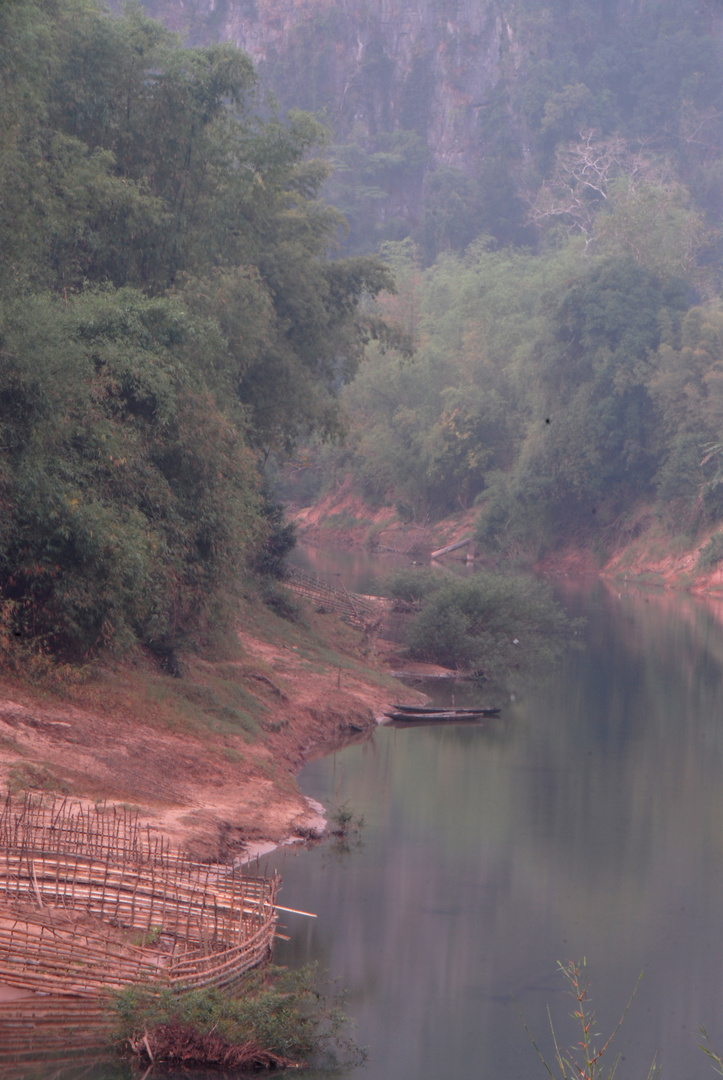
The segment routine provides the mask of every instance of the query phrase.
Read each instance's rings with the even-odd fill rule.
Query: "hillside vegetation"
[[[229,43],[190,50],[136,7],[115,19],[92,0],[13,0],[0,6],[0,641],[2,661],[24,668],[43,655],[79,661],[104,649],[148,648],[173,672],[177,647],[201,638],[209,621],[224,622],[243,577],[266,565],[284,527],[264,491],[260,467],[271,452],[288,450],[301,435],[334,433],[340,426],[336,390],[355,373],[367,335],[380,331],[359,313],[359,299],[393,286],[390,270],[372,258],[329,259],[340,215],[318,199],[328,168],[314,155],[325,134],[317,121],[300,112],[281,121],[262,101],[254,68],[246,55]]]
[[[723,40],[716,4],[574,0],[510,3],[427,5],[418,48],[448,57],[466,41],[468,63],[456,67],[456,102],[463,111],[483,67],[486,81],[476,120],[449,153],[442,147],[434,108],[453,97],[448,69],[429,60],[416,101],[430,103],[429,123],[404,128],[402,72],[416,70],[402,47],[395,55],[385,131],[374,129],[374,110],[360,105],[352,125],[337,102],[335,120],[341,166],[329,186],[352,217],[351,241],[360,251],[372,236],[398,279],[398,296],[381,301],[382,310],[399,321],[414,340],[414,356],[392,355],[373,346],[355,381],[343,393],[351,433],[345,449],[315,448],[288,492],[305,500],[349,472],[368,503],[394,507],[400,519],[424,522],[478,504],[477,538],[488,551],[536,556],[566,543],[592,547],[603,556],[635,536],[651,516],[677,545],[716,531],[723,509],[721,499],[723,318],[720,178],[723,167]],[[424,153],[398,149],[398,172],[373,203],[364,187],[370,174],[358,146],[393,170],[389,147],[412,146],[414,131]],[[392,212],[395,189],[408,194],[406,216]],[[398,28],[409,13],[403,4],[391,21]],[[485,13],[489,21],[473,34],[473,21]]]
[[[276,566],[290,539],[263,473],[301,447],[287,491],[309,499],[347,473],[368,502],[393,507],[402,521],[426,521],[479,505],[478,540],[491,552],[534,554],[572,542],[607,551],[639,530],[643,505],[686,542],[716,530],[721,516],[723,324],[720,178],[723,174],[723,28],[715,3],[662,0],[524,0],[407,4],[383,11],[375,0],[217,6],[148,1],[147,7],[192,32],[193,49],[134,6],[114,18],[93,0],[12,0],[0,9],[0,642],[4,662],[24,666],[46,654],[78,661],[107,649],[146,648],[174,673],[178,651],[228,619],[241,583]],[[231,41],[216,40],[232,32],[253,50],[259,68]],[[705,557],[714,566],[723,547],[715,538]]]
[[[372,504],[392,503],[400,517],[423,522],[477,503],[480,508],[478,538],[487,548],[507,553],[542,552],[565,540],[614,546],[635,530],[639,504],[650,505],[672,534],[694,535],[719,521],[721,514],[721,379],[723,359],[723,312],[717,299],[689,306],[691,289],[679,274],[657,274],[626,254],[586,254],[580,240],[571,240],[549,254],[491,250],[484,242],[473,246],[462,256],[449,255],[424,272],[417,270],[410,254],[407,273],[401,272],[400,304],[409,288],[414,298],[417,346],[413,360],[374,353],[343,397],[350,413],[351,437],[346,449],[320,452],[320,475],[352,472],[358,488]]]

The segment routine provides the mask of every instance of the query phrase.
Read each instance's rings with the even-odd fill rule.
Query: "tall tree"
[[[289,449],[302,433],[333,434],[339,427],[337,392],[356,370],[367,338],[380,332],[378,321],[362,313],[362,299],[394,285],[388,269],[374,258],[331,259],[342,218],[319,196],[328,168],[315,156],[326,135],[317,120],[300,113],[283,120],[257,108],[257,76],[247,56],[229,44],[185,50],[174,36],[133,7],[116,20],[92,0],[12,0],[0,8],[0,389],[0,500],[0,615],[19,637],[78,658],[104,645],[138,641],[169,656],[178,641],[196,632],[249,564],[271,526],[257,494],[259,458]]]

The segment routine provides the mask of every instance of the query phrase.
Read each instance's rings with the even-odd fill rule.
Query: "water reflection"
[[[569,654],[546,682],[505,705],[501,720],[482,724],[385,729],[334,756],[311,764],[301,777],[304,790],[330,807],[343,801],[366,819],[360,849],[340,856],[327,846],[299,854],[284,848],[275,859],[284,879],[282,904],[318,914],[318,919],[284,915],[291,941],[278,946],[277,960],[294,965],[317,959],[349,991],[348,1010],[358,1021],[357,1040],[371,1050],[369,1067],[352,1074],[355,1080],[427,1080],[472,1075],[490,1080],[545,1076],[511,1003],[514,996],[532,1029],[550,1053],[546,1008],[549,1003],[562,1039],[574,1037],[566,1019],[571,1007],[555,965],[558,959],[587,957],[601,1030],[613,1027],[641,971],[645,974],[618,1043],[621,1079],[644,1076],[655,1053],[664,1077],[704,1080],[713,1073],[696,1046],[698,1024],[705,1023],[718,1045],[723,1045],[723,1002],[721,992],[723,877],[723,608],[715,601],[562,579],[555,587],[570,615],[587,615],[586,651]],[[361,587],[347,570],[346,587]]]
[[[329,549],[298,546],[291,554],[291,561],[307,571],[315,573],[331,584],[337,584],[341,581],[346,588],[364,595],[375,595],[379,593],[381,584],[386,577],[400,570],[409,568],[413,563],[411,557],[402,554],[390,552],[372,554],[364,549]]]
[[[372,742],[310,766],[301,779],[306,792],[332,805],[341,775],[340,796],[367,819],[362,852],[340,865],[318,851],[285,858],[281,865],[288,905],[319,913],[315,921],[289,916],[291,939],[278,958],[293,963],[319,958],[348,988],[360,1040],[371,1048],[370,1074],[377,1080],[470,1075],[486,1077],[535,1076],[542,1070],[511,1003],[514,994],[532,1028],[546,1041],[548,1002],[565,1030],[569,1007],[555,961],[588,956],[597,1015],[603,1028],[614,1025],[642,969],[646,973],[617,1047],[625,1056],[620,1076],[645,1075],[655,1053],[666,1076],[709,1077],[711,1067],[695,1046],[699,1022],[723,1036],[720,970],[723,951],[720,914],[723,898],[723,791],[720,784],[723,730],[723,635],[719,607],[690,598],[566,582],[558,590],[569,612],[588,615],[587,649],[568,656],[543,687],[506,706],[502,720],[481,726],[378,731]]]
[[[4,1080],[29,1080],[51,1076],[60,1080],[75,1080],[81,1076],[102,1076],[119,1080],[128,1071],[108,1058],[107,1049],[118,1021],[111,1000],[100,997],[92,999],[22,991],[0,984],[0,1077]]]

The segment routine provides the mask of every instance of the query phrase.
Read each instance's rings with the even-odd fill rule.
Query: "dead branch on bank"
[[[131,1050],[140,1065],[156,1065],[161,1064],[184,1067],[200,1067],[224,1070],[233,1069],[273,1069],[305,1067],[304,1063],[293,1061],[263,1047],[251,1040],[240,1044],[232,1044],[215,1030],[204,1035],[187,1026],[172,1023],[160,1025],[150,1031],[136,1034],[128,1040]]]

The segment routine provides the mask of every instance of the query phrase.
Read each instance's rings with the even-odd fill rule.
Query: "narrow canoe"
[[[419,715],[452,714],[461,716],[468,715],[477,714],[490,715],[499,713],[499,707],[481,707],[459,708],[454,707],[412,706],[394,704],[389,707],[395,712]]]
[[[431,722],[440,721],[459,721],[481,719],[487,717],[499,716],[500,712],[499,708],[483,708],[485,709],[436,710],[432,711],[422,710],[414,711],[406,710],[385,712],[384,716],[396,721],[427,721]]]

